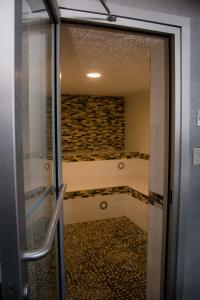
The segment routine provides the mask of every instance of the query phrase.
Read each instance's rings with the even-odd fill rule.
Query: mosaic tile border
[[[151,191],[150,192],[149,196],[144,195],[144,194],[133,189],[127,186],[117,186],[119,187],[114,187],[97,189],[85,190],[71,192],[67,192],[66,191],[64,200],[79,198],[86,198],[95,196],[100,195],[105,195],[124,194],[122,193],[130,194],[135,198],[147,204],[149,203],[150,204],[158,207],[161,208],[163,207],[163,196],[155,193]]]
[[[25,200],[28,200],[40,195],[44,192],[45,188],[44,186],[41,186],[37,187],[29,191],[25,192]]]
[[[35,200],[34,198],[34,201],[28,204],[27,202],[26,211],[26,219],[30,218],[37,209],[44,203],[48,196],[49,195],[53,195],[53,189],[55,189],[51,186],[45,188],[44,189],[41,193],[33,196],[37,196]]]
[[[160,195],[151,191],[149,193],[149,202],[150,204],[158,207],[161,208],[163,207],[163,200],[164,200],[162,195]]]
[[[30,159],[34,158],[41,159],[45,159],[51,155],[47,152],[45,153],[38,153],[40,152],[36,153],[36,152],[34,153],[27,153],[23,155],[23,159]]]
[[[63,161],[70,162],[88,161],[103,160],[122,159],[126,159],[137,158],[147,160],[149,160],[150,157],[149,154],[146,154],[138,152],[102,152],[94,153],[90,152],[92,153],[88,153],[70,154],[72,153],[67,154],[63,154],[62,157]]]
[[[131,194],[131,196],[145,203],[146,204],[148,204],[148,196],[145,195],[127,186],[117,186],[119,187],[114,187],[97,189],[85,190],[71,192],[67,192],[66,191],[64,200],[79,198],[84,198],[93,197],[99,195],[105,196],[106,195],[122,194],[126,193],[127,194]]]

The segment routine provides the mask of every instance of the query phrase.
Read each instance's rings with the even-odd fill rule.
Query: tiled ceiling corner
[[[85,94],[102,95],[125,96],[149,90],[150,55],[150,46],[158,41],[158,39],[143,35],[130,32],[97,27],[85,25],[63,23],[61,29],[61,52],[62,94]],[[102,73],[102,77],[96,80],[87,78],[86,74],[93,71]]]

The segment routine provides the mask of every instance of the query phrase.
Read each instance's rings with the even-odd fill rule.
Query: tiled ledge
[[[118,152],[102,152],[104,151],[95,153],[90,152],[80,153],[71,154],[71,153],[62,155],[62,159],[67,162],[89,161],[102,160],[121,159],[125,159],[138,158],[146,160],[149,160],[149,154],[146,154],[138,152],[122,152],[124,151]]]
[[[163,207],[163,196],[158,194],[151,191],[149,193],[149,203],[152,205],[159,207]]]
[[[67,184],[67,191],[69,192],[73,192],[85,190],[96,190],[100,189],[118,187],[122,187],[127,186],[134,190],[138,191],[143,194],[147,196],[148,196],[149,192],[148,183],[148,177],[135,175],[137,176],[106,176],[98,178],[87,178],[87,177],[79,179],[69,179],[64,182]]]
[[[85,198],[97,196],[101,195],[102,196],[120,194],[128,194],[146,204],[150,204],[158,207],[161,208],[163,207],[163,196],[157,194],[152,192],[150,192],[150,196],[148,196],[127,186],[117,186],[119,187],[100,188],[96,189],[80,190],[81,191],[66,192],[64,200],[79,198]]]
[[[45,188],[44,186],[41,186],[37,187],[29,191],[25,192],[25,200],[27,200],[31,199],[35,197],[38,197],[44,192]]]
[[[70,192],[66,192],[64,200],[79,198],[84,198],[93,197],[99,195],[104,196],[108,195],[121,194],[125,194],[123,193],[129,194],[133,197],[147,204],[148,204],[148,196],[145,195],[127,186],[118,186],[120,187],[115,187],[96,189],[85,190]]]

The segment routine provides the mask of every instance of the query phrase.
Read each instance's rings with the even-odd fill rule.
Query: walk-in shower
[[[162,254],[151,253],[152,241],[148,241],[150,233],[157,236],[157,246],[161,249],[162,229],[162,216],[164,157],[163,145],[164,141],[164,104],[165,99],[164,82],[164,43],[162,39],[135,33],[86,25],[63,23],[61,27],[61,71],[62,75],[61,84],[62,89],[61,108],[62,157],[63,181],[68,185],[64,200],[65,246],[66,277],[68,288],[68,297],[80,299],[145,299],[148,287],[147,274],[152,267],[147,265],[152,260],[146,261],[149,253],[153,256]],[[153,213],[157,214],[155,226],[160,228],[156,234],[148,222],[148,216]],[[91,79],[87,75],[91,72],[99,74]],[[160,82],[154,77],[158,75],[158,62],[160,70]],[[162,94],[156,98],[157,90]],[[159,176],[158,184],[153,186]],[[155,143],[159,145],[155,152]],[[153,133],[159,131],[159,135]]]

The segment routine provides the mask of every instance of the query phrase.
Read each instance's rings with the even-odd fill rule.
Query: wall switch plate
[[[200,165],[200,148],[193,148],[193,165]]]

